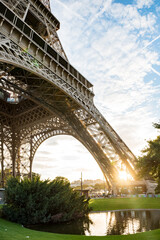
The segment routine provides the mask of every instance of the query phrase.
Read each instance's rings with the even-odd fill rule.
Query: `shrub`
[[[57,222],[63,221],[67,221],[81,217],[87,215],[89,211],[89,199],[85,199],[84,196],[79,196],[79,193],[73,191],[68,180],[59,176],[52,181],[47,180],[43,181],[39,179],[41,178],[36,176],[31,180],[27,179],[19,180],[21,179],[11,177],[7,182],[5,193],[5,199],[6,203],[3,207],[3,214],[8,220],[16,222],[27,225],[28,224],[33,224],[44,223],[52,221]]]

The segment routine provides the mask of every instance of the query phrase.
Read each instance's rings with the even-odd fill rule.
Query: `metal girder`
[[[41,0],[44,5],[50,10],[50,0]]]
[[[6,4],[2,7],[8,11],[8,15],[0,10],[0,90],[2,97],[0,97],[0,158],[2,174],[1,179],[3,185],[5,170],[11,169],[12,175],[31,176],[34,156],[40,144],[48,138],[52,136],[63,134],[71,135],[80,141],[89,151],[93,156],[99,165],[106,179],[112,187],[116,184],[117,175],[123,164],[130,173],[135,178],[135,171],[134,166],[136,159],[134,155],[94,105],[93,100],[94,95],[91,89],[92,84],[87,80],[75,69],[71,66],[66,57],[56,32],[59,27],[59,21],[47,10],[48,14],[44,11],[45,7],[41,5],[39,0],[35,1],[31,0],[20,1],[8,0],[1,0]],[[24,21],[29,21],[27,18],[28,10],[39,21],[41,30],[45,30],[43,40],[35,33],[36,29],[32,30]],[[15,14],[13,20],[6,17],[15,13],[23,19],[22,26],[22,30],[17,23],[19,20]],[[15,95],[16,101],[11,103],[6,93]],[[53,53],[52,57],[47,43],[58,51]],[[6,6],[10,6],[13,11],[8,10]],[[53,45],[59,44],[60,50]],[[48,3],[43,1],[44,5]],[[38,43],[41,42],[41,47]]]
[[[112,180],[113,178],[112,174],[113,170],[111,172],[111,168],[113,168],[113,166],[110,166],[109,158],[108,160],[107,158],[108,157],[104,155],[103,157],[99,155],[103,155],[102,150],[100,149],[96,151],[96,152],[95,154],[95,149],[97,145],[91,137],[90,142],[91,142],[89,146],[87,146],[87,148],[91,148],[91,145],[96,145],[94,146],[94,148],[89,152],[93,152],[93,156],[97,159],[98,159],[98,155],[101,160],[97,161],[99,165],[99,162],[101,162],[101,165],[105,165],[103,167],[105,166],[107,170],[104,171],[108,173],[108,174],[106,175],[105,173],[106,177],[108,175],[110,175],[109,178],[110,178],[110,180],[112,175]],[[83,137],[81,136],[81,143],[82,141],[84,145],[86,145],[83,140],[83,138],[85,139],[88,137],[87,143],[89,144],[89,138],[90,136],[86,131],[83,135]],[[63,111],[68,108],[68,101],[66,106],[66,104],[64,101],[65,108],[64,106]],[[81,135],[81,134],[80,130],[78,135]],[[105,158],[107,159],[105,162],[104,159]],[[110,171],[109,170],[108,172],[109,167],[110,167]],[[29,119],[29,116],[26,117]],[[70,123],[71,125],[71,121],[69,121]],[[43,96],[42,94],[41,99]],[[109,171],[111,173],[109,174]],[[70,109],[69,111],[71,111]],[[22,90],[21,91],[22,93]],[[39,97],[40,99],[40,96]],[[54,112],[54,109],[53,110]],[[82,132],[82,129],[81,130]]]
[[[119,168],[120,168],[122,164],[125,164],[130,173],[135,178],[135,174],[134,165],[136,161],[136,157],[134,155],[118,135],[114,130],[104,118],[98,111],[96,108],[94,109],[95,113],[94,117],[83,109],[76,111],[75,112],[76,115],[92,136],[95,140],[100,146],[113,164]]]
[[[39,77],[41,85],[43,80],[53,85],[50,85],[53,89],[56,88],[60,89],[62,93],[64,92],[77,102],[85,107],[86,111],[90,107],[91,109],[93,105],[93,101],[87,96],[87,88],[85,93],[83,93],[77,89],[74,85],[74,81],[72,86],[67,80],[63,78],[63,76],[60,77],[44,65],[41,63],[35,58],[29,54],[25,52],[14,43],[5,37],[4,35],[0,34],[0,61],[3,63],[8,63],[8,65],[12,65],[15,66],[16,70],[21,68],[24,71],[30,72],[31,76],[33,76],[33,80],[32,78],[30,82],[34,85],[29,85],[29,78],[28,81],[28,86],[32,89],[35,85],[33,84],[34,78],[35,76]],[[21,77],[20,80],[16,79],[16,74],[14,77],[9,80],[13,82],[13,83],[17,81],[21,82]],[[27,86],[23,83],[23,87],[25,91]],[[42,91],[41,94],[45,94]],[[14,72],[14,69],[13,71],[10,72]]]
[[[67,60],[68,60],[65,52],[63,48],[60,40],[57,33],[57,22],[53,21],[54,20],[50,18],[49,19],[48,14],[43,14],[45,13],[44,8],[42,11],[42,8],[37,8],[37,2],[33,0],[2,0],[2,2],[3,2],[21,18],[29,24],[31,24],[29,21],[29,16],[27,19],[27,16],[31,14],[36,18],[39,20],[39,24],[35,26],[38,28],[36,29],[38,32],[55,50]],[[47,8],[49,12],[50,10],[50,4],[48,0],[43,0],[41,1]],[[45,32],[44,32],[44,28],[45,28]],[[43,32],[45,33],[43,34],[42,34]],[[47,35],[46,33],[47,30]]]

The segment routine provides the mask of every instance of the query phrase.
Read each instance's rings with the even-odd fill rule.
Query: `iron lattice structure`
[[[93,101],[94,95],[92,88],[94,86],[70,64],[57,34],[60,24],[50,11],[49,0],[1,0],[0,5],[0,151],[1,173],[1,182],[4,183],[5,175],[8,170],[14,176],[31,176],[32,172],[32,165],[35,153],[41,143],[50,137],[62,134],[71,135],[80,141],[94,157],[102,171],[109,185],[113,188],[116,184],[119,169],[125,166],[128,172],[134,177],[135,173],[134,166],[136,159],[134,155],[114,130],[105,119],[95,106]]]

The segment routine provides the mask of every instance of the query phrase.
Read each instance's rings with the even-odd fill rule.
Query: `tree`
[[[31,180],[26,178],[22,180],[15,178],[11,177],[7,182],[5,190],[5,199],[7,204],[3,206],[3,213],[6,218],[11,221],[17,222],[23,224],[33,224],[44,223],[53,221],[56,222],[67,221],[81,217],[87,215],[89,211],[89,199],[85,199],[84,196],[79,196],[79,194],[71,189],[69,181],[67,179],[60,177],[56,178],[52,181],[47,180],[41,182],[40,177],[36,176]]]
[[[141,176],[146,178],[151,179],[151,178],[157,181],[158,185],[156,189],[157,192],[160,192],[160,136],[156,136],[158,137],[154,140],[152,140],[148,141],[148,147],[146,148],[142,151],[143,155],[144,156],[139,157],[137,166]],[[154,124],[155,129],[156,128],[160,128],[160,124]]]
[[[5,168],[3,174],[4,174],[4,178],[2,183],[2,172],[0,169],[0,187],[4,187],[6,183],[8,178],[12,175],[12,169],[10,168]]]
[[[12,175],[12,169],[10,168],[5,168],[4,171],[3,175],[4,173],[4,178],[2,182],[2,172],[0,169],[0,188],[5,187],[8,177],[9,179]],[[40,174],[32,172],[32,177],[40,177]]]

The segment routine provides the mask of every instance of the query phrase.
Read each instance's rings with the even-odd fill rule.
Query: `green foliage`
[[[2,216],[2,205],[0,205],[0,219]]]
[[[148,141],[148,147],[141,152],[143,152],[143,156],[138,159],[139,160],[137,166],[138,170],[140,170],[140,176],[150,179],[152,178],[158,182],[157,190],[159,189],[160,191],[160,136],[159,136],[154,140]]]
[[[16,178],[11,177],[7,182],[5,193],[5,200],[7,204],[3,206],[3,213],[6,217],[9,220],[23,224],[30,224],[45,223],[51,221],[57,222],[58,221],[66,221],[80,217],[86,215],[89,211],[89,206],[88,200],[81,196],[76,192],[71,189],[69,181],[67,179],[60,177],[55,178],[53,181],[45,180],[46,181],[41,181],[39,176],[35,176],[32,180],[26,179],[20,180]]]
[[[9,168],[6,168],[4,169],[4,179],[3,180],[4,180],[4,184],[2,184],[2,182],[0,181],[0,188],[3,188],[5,186],[7,180],[12,175],[12,169]],[[2,176],[2,173],[0,169],[0,176]],[[1,179],[2,180],[2,179]]]

